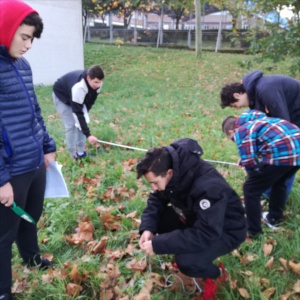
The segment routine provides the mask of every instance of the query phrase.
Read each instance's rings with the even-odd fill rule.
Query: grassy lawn
[[[151,261],[151,268],[144,268],[143,254],[139,249],[137,232],[139,220],[151,188],[144,180],[136,181],[135,162],[145,154],[141,151],[125,150],[114,146],[95,148],[89,145],[87,151],[91,156],[78,163],[69,158],[64,141],[64,128],[52,102],[52,87],[42,87],[36,89],[48,130],[57,143],[57,161],[63,165],[63,171],[70,193],[70,199],[46,199],[44,212],[39,225],[39,235],[42,253],[51,255],[56,266],[55,271],[25,270],[15,246],[13,264],[16,299],[38,300],[43,299],[151,299],[176,299],[203,299],[198,294],[184,291],[191,289],[185,277],[185,289],[176,281],[171,288],[165,288],[163,279],[172,273],[173,256],[155,256]],[[201,60],[195,60],[194,52],[164,49],[102,45],[85,45],[85,65],[100,64],[106,73],[102,91],[91,112],[90,130],[99,139],[146,149],[159,145],[167,145],[180,138],[188,137],[197,140],[204,150],[203,159],[237,163],[238,156],[235,144],[225,138],[221,131],[221,123],[226,116],[241,113],[228,108],[222,110],[219,105],[219,93],[222,86],[230,81],[239,81],[249,70],[241,68],[241,63],[247,56],[204,52]],[[300,247],[299,225],[300,219],[300,190],[296,182],[287,204],[285,221],[281,230],[275,233],[264,227],[265,234],[256,240],[246,240],[236,252],[221,258],[230,275],[230,281],[221,288],[220,299],[298,299],[295,290],[299,293]],[[221,173],[235,190],[242,196],[242,185],[245,179],[243,172],[235,166],[212,163]],[[278,73],[289,75],[287,64],[270,67],[266,64],[254,66],[267,74]],[[149,280],[150,270],[156,281],[155,287]],[[141,298],[141,290],[148,297]]]

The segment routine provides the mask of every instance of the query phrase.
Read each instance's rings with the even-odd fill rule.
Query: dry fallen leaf
[[[297,280],[297,281],[294,286],[293,289],[295,293],[300,293],[300,280]]]
[[[236,288],[237,290],[237,280],[232,281],[230,280],[229,279],[231,289],[235,290]]]
[[[269,256],[271,254],[273,247],[273,245],[271,244],[264,244],[263,247],[263,251],[265,256]]]
[[[300,275],[300,263],[296,264],[292,261],[289,261],[289,266],[292,271],[297,274]]]
[[[250,298],[250,296],[246,289],[244,288],[239,288],[238,290],[240,294],[243,298]]]
[[[108,240],[109,238],[107,236],[103,236],[105,237],[102,237],[99,243],[93,248],[92,253],[95,254],[103,253],[105,252],[105,248]]]
[[[138,262],[136,262],[136,258],[133,258],[131,261],[126,264],[126,266],[127,268],[132,270],[133,271],[142,271],[140,272],[145,271],[143,270],[147,267],[147,263],[146,260],[142,260]]]
[[[279,299],[280,300],[286,300],[290,299],[290,297],[292,293],[292,292],[288,290],[288,291],[285,292],[285,294],[280,296]]]
[[[283,267],[286,272],[288,270],[287,265],[287,260],[283,258],[279,258],[279,261]]]
[[[120,277],[121,275],[121,274],[118,268],[118,265],[108,264],[107,267],[107,275],[110,280],[113,280]]]
[[[41,277],[42,281],[42,285],[44,285],[52,282],[53,280],[49,274],[43,274]]]
[[[242,257],[240,257],[240,262],[244,265],[246,265],[250,263],[258,258],[258,255],[254,253],[249,253],[251,254],[247,254]]]
[[[100,296],[99,300],[111,300],[115,299],[115,296],[112,288],[108,289],[105,289],[100,292]]]
[[[239,270],[238,272],[242,274],[244,274],[248,276],[253,276],[253,272],[248,270],[247,271],[243,271]]]
[[[269,270],[273,269],[274,266],[273,265],[274,257],[271,257],[265,265],[265,267]]]
[[[262,278],[261,281],[261,286],[265,288],[268,288],[270,285],[270,280],[266,278]]]
[[[72,283],[68,283],[66,286],[66,288],[68,296],[73,296],[78,297],[82,291],[83,289],[83,287],[77,284]]]
[[[269,288],[263,292],[263,296],[268,299],[270,299],[271,296],[275,293],[276,289],[275,287],[271,287]]]

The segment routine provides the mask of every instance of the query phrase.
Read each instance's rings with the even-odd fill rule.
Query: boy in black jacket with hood
[[[150,194],[147,206],[143,212],[141,225],[139,230],[141,235],[139,243],[141,248],[147,255],[162,254],[175,254],[175,260],[180,271],[190,277],[201,277],[209,280],[220,277],[218,281],[222,281],[224,269],[222,265],[216,266],[212,263],[218,257],[229,253],[240,245],[246,238],[246,225],[244,211],[239,197],[214,167],[200,158],[203,153],[201,148],[195,140],[185,138],[177,141],[163,148],[157,147],[150,149],[142,160],[137,164],[137,178],[144,176],[155,192]]]

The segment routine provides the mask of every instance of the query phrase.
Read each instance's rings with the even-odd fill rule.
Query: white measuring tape
[[[140,151],[147,152],[148,150],[140,148],[133,147],[109,142],[100,140],[97,139],[98,142],[101,143],[115,146],[129,149],[136,150]],[[227,162],[211,160],[203,159],[206,161],[216,163],[225,164],[229,165],[238,166],[238,164],[236,163]]]

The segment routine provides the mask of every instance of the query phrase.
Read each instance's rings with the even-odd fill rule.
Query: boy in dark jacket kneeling
[[[246,238],[246,223],[244,215],[244,210],[239,197],[214,167],[200,158],[203,152],[198,143],[194,140],[186,138],[174,142],[169,146],[151,148],[137,166],[137,178],[144,176],[155,192],[150,194],[147,206],[143,212],[141,225],[139,230],[141,235],[139,245],[146,255],[163,254],[175,254],[175,260],[180,271],[184,274],[191,277],[212,279],[220,277],[219,282],[223,276],[224,269],[221,263],[218,267],[212,263],[216,258],[229,253],[240,245]]]

